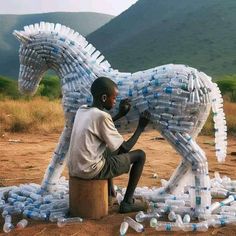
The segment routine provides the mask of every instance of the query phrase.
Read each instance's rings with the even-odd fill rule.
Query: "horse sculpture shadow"
[[[123,122],[129,123],[138,120],[139,113],[147,109],[151,114],[151,120],[154,126],[181,156],[182,160],[165,187],[160,190],[159,194],[170,193],[183,191],[183,185],[181,181],[187,172],[189,177],[187,183],[190,187],[190,204],[194,215],[205,214],[209,213],[209,207],[211,203],[210,184],[208,173],[208,163],[204,152],[197,144],[195,139],[205,123],[211,108],[213,108],[216,133],[216,154],[219,161],[224,161],[226,154],[226,126],[224,113],[222,107],[222,97],[216,84],[212,82],[209,76],[193,68],[183,65],[169,64],[134,73],[124,73],[114,70],[95,47],[87,42],[85,38],[73,30],[65,26],[58,24],[40,22],[40,24],[25,26],[23,31],[14,31],[14,35],[18,38],[21,43],[19,53],[20,58],[19,89],[22,93],[34,94],[43,75],[48,69],[54,70],[61,80],[61,86],[63,97],[62,101],[65,118],[65,126],[57,146],[53,154],[51,162],[46,170],[42,184],[42,190],[52,191],[56,185],[63,169],[68,148],[75,114],[78,108],[85,103],[90,103],[92,99],[90,92],[90,87],[93,81],[99,76],[105,76],[111,78],[118,86],[120,92],[117,101],[129,97],[132,107]]]

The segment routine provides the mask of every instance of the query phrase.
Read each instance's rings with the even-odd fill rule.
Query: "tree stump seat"
[[[88,180],[82,179],[75,177],[69,176],[69,208],[71,216],[77,216],[88,219],[99,219],[104,216],[108,215],[108,180]]]

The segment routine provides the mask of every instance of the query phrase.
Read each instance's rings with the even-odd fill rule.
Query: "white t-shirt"
[[[103,167],[105,163],[105,159],[103,155],[107,145],[112,152],[116,150],[120,147],[124,140],[115,127],[110,114],[107,113],[97,108],[84,105],[80,107],[77,111],[75,118],[71,136],[70,145],[69,147],[67,164],[69,169],[69,173],[71,176],[75,176],[86,179],[90,179],[96,176],[100,172]]]

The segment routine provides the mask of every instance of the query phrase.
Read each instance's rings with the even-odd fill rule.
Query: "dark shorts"
[[[103,155],[104,155],[105,159],[105,163],[102,169],[93,179],[106,179],[113,178],[117,176],[119,176],[125,173],[129,173],[131,163],[130,165],[129,153],[125,153],[121,154],[118,155],[116,151],[114,152],[112,152],[108,149],[106,149],[106,150]]]

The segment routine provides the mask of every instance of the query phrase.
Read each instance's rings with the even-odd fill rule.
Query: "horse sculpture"
[[[147,109],[151,114],[151,120],[154,126],[181,156],[182,160],[164,188],[160,190],[160,194],[165,193],[181,192],[183,187],[180,183],[184,176],[189,173],[187,183],[190,187],[190,204],[196,216],[200,214],[208,214],[211,202],[210,183],[208,172],[208,163],[204,152],[197,144],[195,139],[206,121],[212,106],[214,112],[216,153],[219,162],[223,162],[226,155],[226,126],[225,117],[222,106],[223,100],[218,87],[206,74],[188,66],[169,64],[134,73],[124,73],[114,70],[95,47],[87,42],[85,38],[70,28],[59,24],[40,22],[40,24],[25,26],[23,31],[14,31],[14,35],[18,38],[21,43],[19,53],[20,58],[19,89],[22,93],[34,94],[44,73],[49,69],[53,69],[60,78],[63,97],[62,101],[65,115],[65,126],[46,172],[41,186],[43,190],[52,191],[56,185],[62,171],[68,148],[75,114],[78,108],[85,103],[90,103],[92,99],[90,92],[90,87],[93,81],[99,76],[105,76],[111,78],[118,86],[120,92],[117,101],[128,97],[133,107],[122,122],[138,121],[139,113]]]

